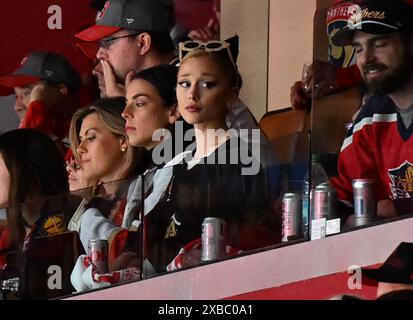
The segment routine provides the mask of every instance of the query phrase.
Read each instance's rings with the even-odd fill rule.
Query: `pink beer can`
[[[288,242],[292,238],[296,238],[302,236],[302,205],[301,196],[297,193],[285,193],[282,200],[282,242]]]
[[[98,239],[90,239],[88,245],[89,253],[88,255],[91,260],[93,267],[91,268],[95,271],[100,274],[104,274],[109,272],[108,257],[108,240]]]

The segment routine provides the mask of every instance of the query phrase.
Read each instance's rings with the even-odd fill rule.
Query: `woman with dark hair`
[[[61,204],[56,196],[69,191],[66,171],[64,166],[64,162],[57,147],[50,137],[34,129],[20,129],[7,132],[0,136],[0,183],[1,187],[0,196],[0,207],[7,207],[7,225],[10,232],[9,243],[5,246],[17,249],[25,248],[24,244],[30,244],[30,239],[35,237],[48,235],[62,232],[66,230],[66,218],[63,214]],[[45,199],[55,195],[56,198]]]
[[[177,68],[171,65],[161,65],[144,70],[134,76],[127,87],[126,95],[127,103],[122,114],[126,121],[126,132],[129,138],[130,143],[135,146],[143,147],[149,150],[153,149],[160,141],[154,140],[153,135],[156,130],[162,130],[166,129],[173,130],[173,126],[180,116],[177,106],[177,100],[175,91],[177,72]]]

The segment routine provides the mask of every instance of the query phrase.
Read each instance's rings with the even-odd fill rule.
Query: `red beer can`
[[[108,259],[108,240],[96,239],[90,239],[88,245],[89,253],[88,255],[91,260],[93,266],[92,270],[100,274],[104,274],[109,272]]]

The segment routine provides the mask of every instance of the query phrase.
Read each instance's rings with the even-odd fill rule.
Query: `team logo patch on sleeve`
[[[389,169],[390,184],[393,200],[398,199],[411,199],[413,192],[413,166],[410,162],[406,161],[400,167],[393,169]]]

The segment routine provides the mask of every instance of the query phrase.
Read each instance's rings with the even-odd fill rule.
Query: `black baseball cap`
[[[351,44],[356,31],[360,31],[372,34],[385,34],[393,32],[397,32],[409,34],[413,33],[413,6],[402,0],[367,0],[359,4],[355,4],[350,7],[351,13],[346,26],[334,34],[331,38],[332,43],[337,46],[346,46]]]
[[[14,71],[12,75],[0,77],[0,95],[8,95],[13,93],[13,87],[23,87],[37,82],[42,80],[65,85],[70,89],[68,90],[76,91],[80,89],[81,85],[81,77],[75,69],[66,58],[62,55],[50,52],[30,52],[21,62],[19,67]]]
[[[167,7],[168,1],[164,0],[110,0],[105,3],[103,8],[96,18],[96,24],[76,34],[75,37],[85,42],[96,41],[105,38],[118,31],[124,29],[130,29],[144,31],[169,32],[170,28],[169,14]]]
[[[379,282],[413,284],[413,243],[402,242],[386,260],[379,268],[371,269],[366,268],[362,268],[362,276],[363,274],[362,282],[367,285],[372,284]]]

